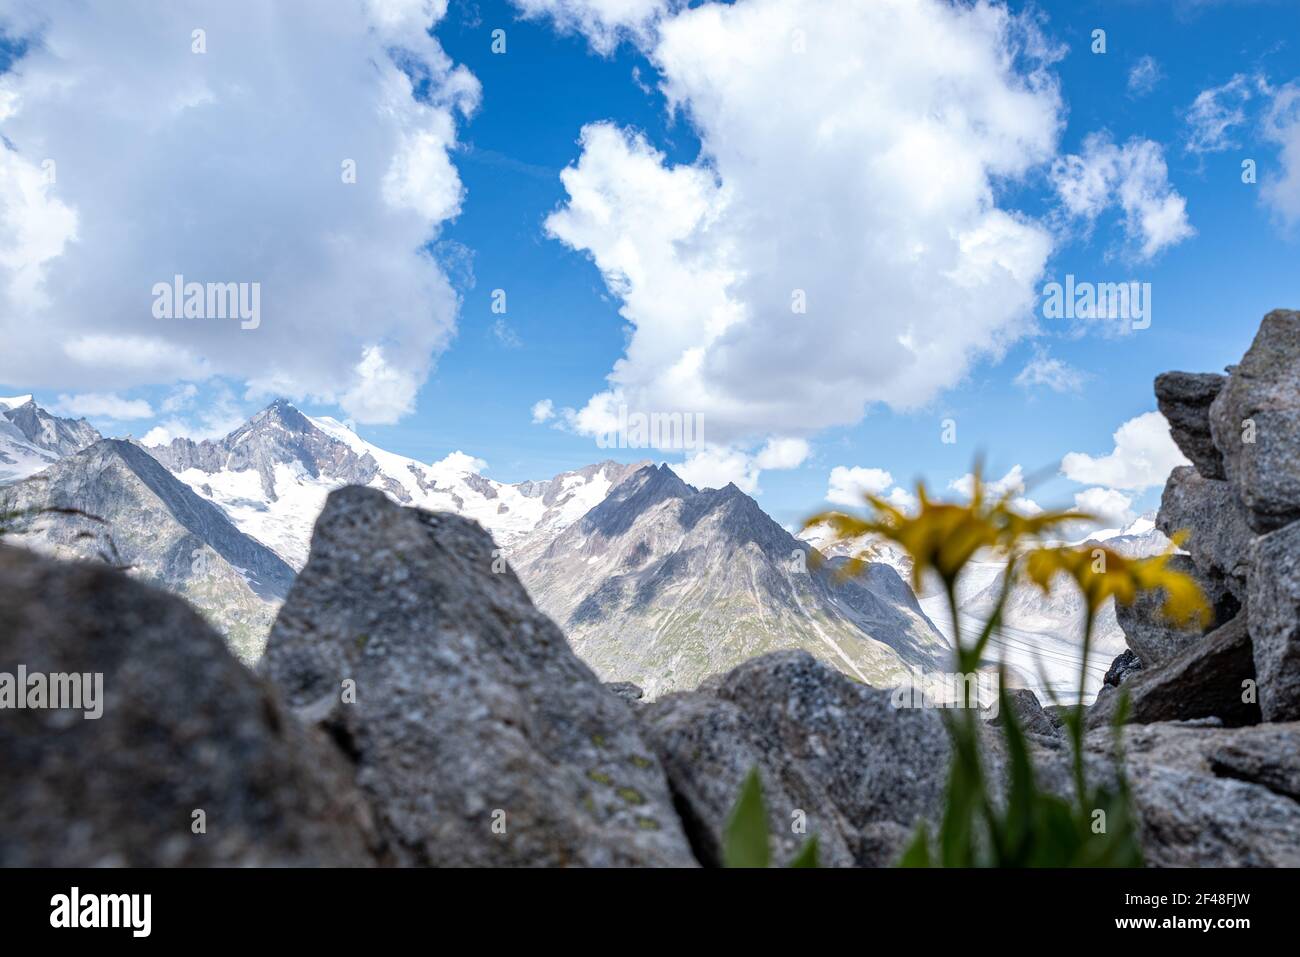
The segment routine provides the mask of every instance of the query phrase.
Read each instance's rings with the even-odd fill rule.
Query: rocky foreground
[[[64,562],[0,546],[0,673],[102,673],[102,717],[65,710],[0,710],[0,865],[694,866],[719,864],[722,829],[744,778],[756,766],[763,780],[777,860],[789,859],[805,839],[792,822],[819,836],[824,866],[875,866],[891,864],[919,821],[940,818],[949,744],[938,711],[894,708],[891,692],[853,681],[802,651],[758,657],[691,690],[641,705],[635,687],[603,685],[529,596],[481,527],[466,518],[398,506],[374,489],[346,488],[331,495],[315,529],[309,558],[279,614],[257,673],[245,668],[187,603],[101,564]],[[1300,312],[1273,312],[1242,362],[1224,375],[1169,373],[1156,380],[1157,399],[1191,465],[1172,473],[1157,521],[1163,532],[1190,531],[1183,563],[1213,600],[1216,621],[1206,633],[1171,630],[1158,620],[1154,597],[1120,613],[1130,650],[1115,663],[1090,718],[1087,762],[1096,776],[1114,775],[1122,759],[1136,805],[1144,856],[1154,866],[1300,866]],[[1024,691],[1015,702],[1030,731],[1043,784],[1067,792],[1070,754],[1055,717]],[[1118,757],[1108,724],[1122,683],[1134,704]],[[990,763],[1000,762],[996,726],[989,726]]]

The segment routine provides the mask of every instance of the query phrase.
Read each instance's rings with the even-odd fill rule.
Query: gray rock
[[[1140,723],[1181,720],[1212,716],[1234,726],[1259,722],[1260,712],[1258,704],[1243,701],[1244,682],[1256,678],[1245,612],[1189,646],[1160,666],[1143,670],[1123,684],[1130,701],[1130,721]],[[1117,691],[1099,697],[1087,714],[1087,727],[1104,727],[1112,721],[1121,696]]]
[[[1157,519],[1157,528],[1171,537],[1180,530],[1190,533],[1182,547],[1187,550],[1201,575],[1203,590],[1207,581],[1223,583],[1240,602],[1245,598],[1250,546],[1255,536],[1248,513],[1230,482],[1202,478],[1193,468],[1185,466],[1174,469],[1166,485]],[[1219,596],[1206,592],[1212,601]]]
[[[1248,781],[1262,785],[1279,794],[1300,802],[1300,723],[1293,722],[1286,724],[1265,724],[1237,730],[1209,754],[1209,764],[1215,775]]]
[[[330,731],[352,758],[395,863],[438,865],[692,865],[693,858],[672,803],[662,769],[638,730],[632,710],[602,689],[594,674],[573,654],[560,630],[534,607],[511,569],[494,574],[494,541],[474,522],[457,516],[399,507],[375,489],[350,487],[332,493],[317,523],[310,555],[273,628],[262,665],[296,706]],[[355,685],[355,702],[342,702],[340,690]]]
[[[1119,687],[1128,679],[1142,670],[1143,666],[1141,659],[1131,649],[1127,649],[1113,660],[1104,677],[1103,685],[1107,687]]]
[[[1209,628],[1204,630],[1198,625],[1181,628],[1172,623],[1163,613],[1165,598],[1164,590],[1154,590],[1140,593],[1130,605],[1115,603],[1116,619],[1123,630],[1127,644],[1146,667],[1156,666],[1167,662],[1184,649],[1198,641],[1207,631],[1233,618],[1240,605],[1223,584],[1200,573],[1189,557],[1179,555],[1171,558],[1167,567],[1185,573],[1197,581],[1214,611]]]
[[[1251,346],[1211,405],[1210,420],[1214,444],[1222,452],[1226,475],[1249,512],[1253,529],[1262,532],[1274,530],[1300,518],[1300,312],[1276,309],[1265,317]]]
[[[216,635],[185,602],[98,563],[58,562],[21,549],[0,546],[0,672],[102,674],[102,716],[91,720],[72,710],[0,710],[0,762],[5,782],[0,792],[0,867],[363,865],[372,862],[370,814],[346,764],[329,744],[297,723],[268,684],[239,664]],[[195,810],[204,811],[206,833],[192,833]]]
[[[1295,725],[1223,729],[1180,722],[1125,726],[1123,737],[1124,762],[1139,822],[1139,837],[1147,865],[1171,867],[1226,867],[1297,866],[1300,862],[1300,804],[1272,785],[1292,780],[1298,733]],[[1090,752],[1112,756],[1114,739],[1108,730],[1091,732],[1087,744]]]
[[[1045,711],[1035,693],[1029,689],[1008,689],[1007,694],[1011,708],[1019,720],[1020,727],[1026,732],[1039,735],[1054,736],[1060,733],[1060,726],[1054,718]],[[1000,713],[991,723],[1000,726],[1003,722],[1003,717]]]
[[[877,864],[887,855],[878,839],[863,839],[865,828],[891,824],[894,837],[908,833],[920,819],[938,820],[947,768],[948,741],[941,720],[933,710],[894,708],[891,692],[856,683],[804,652],[778,652],[751,660],[729,672],[712,691],[671,694],[639,711],[639,716],[664,765],[702,862],[718,863],[724,827],[745,776],[757,766],[765,791],[776,860],[789,860],[810,834],[818,834],[824,865]],[[791,832],[797,811],[806,816],[807,836]]]
[[[1300,521],[1259,538],[1255,543],[1252,558],[1248,606],[1251,612],[1250,632],[1254,650],[1254,662],[1258,677],[1260,706],[1266,721],[1288,721],[1300,718]]]
[[[633,682],[608,682],[603,685],[608,691],[616,696],[632,702],[639,701],[644,698],[644,690]]]
[[[1220,479],[1225,478],[1222,457],[1212,440],[1209,416],[1210,405],[1225,383],[1227,378],[1221,374],[1203,373],[1167,372],[1155,377],[1155,393],[1159,410],[1169,423],[1174,441],[1201,474],[1207,478]]]

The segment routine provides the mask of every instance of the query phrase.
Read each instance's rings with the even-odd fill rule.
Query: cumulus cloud
[[[213,380],[202,390],[192,382],[183,384],[168,395],[160,405],[160,410],[167,418],[147,431],[141,440],[145,446],[167,445],[175,438],[185,437],[197,440],[222,438],[242,425],[247,417],[247,410],[225,381]]]
[[[1014,384],[1025,389],[1044,387],[1059,393],[1080,392],[1087,378],[1086,374],[1072,367],[1060,359],[1050,356],[1047,349],[1035,349],[1035,354],[1013,380]]]
[[[863,506],[867,494],[881,498],[900,510],[907,511],[916,507],[917,499],[911,492],[895,484],[892,474],[886,470],[878,468],[835,466],[830,474],[826,499],[829,503],[850,507]]]
[[[1163,148],[1151,140],[1132,138],[1122,146],[1115,144],[1106,132],[1096,132],[1085,138],[1082,154],[1062,157],[1053,164],[1051,178],[1064,210],[1072,217],[1084,220],[1090,228],[1102,213],[1117,206],[1122,212],[1125,233],[1135,258],[1148,261],[1163,250],[1195,235],[1187,215],[1185,198],[1170,186]]]
[[[684,481],[699,488],[720,488],[732,483],[747,494],[757,494],[759,490],[759,478],[763,470],[787,470],[799,467],[810,456],[811,448],[805,440],[797,438],[772,438],[755,455],[735,446],[706,444],[703,448],[687,456],[683,462],[670,466]]]
[[[488,467],[485,460],[457,450],[440,460],[431,463],[431,469],[452,472],[458,474],[470,473],[479,474]]]
[[[1261,199],[1270,206],[1280,222],[1289,229],[1300,223],[1300,81],[1293,81],[1276,90],[1263,120],[1262,132],[1265,139],[1279,146],[1279,171],[1267,173],[1261,183]]]
[[[991,499],[1010,498],[1011,505],[1024,514],[1032,514],[1042,511],[1041,507],[1031,499],[1024,496],[1027,487],[1022,465],[1016,464],[999,479],[990,479],[986,476],[982,479],[985,498]],[[949,483],[949,488],[968,500],[974,491],[974,473],[967,473]]]
[[[1068,453],[1061,461],[1061,473],[1075,482],[1137,492],[1164,484],[1173,468],[1189,464],[1172,439],[1168,423],[1160,413],[1153,411],[1138,416],[1123,423],[1114,433],[1114,450],[1099,457],[1079,452]]]
[[[554,405],[552,399],[542,399],[535,403],[531,408],[531,416],[533,424],[541,424],[547,422],[555,417]]]
[[[141,399],[128,400],[112,393],[83,393],[81,394],[63,394],[58,397],[54,410],[58,414],[78,417],[99,418],[123,421],[150,418],[155,414],[148,401]]]
[[[776,470],[797,468],[809,457],[811,449],[807,440],[796,438],[773,438],[768,441],[755,458],[755,464],[760,469],[772,469]]]
[[[1132,523],[1136,517],[1132,509],[1133,500],[1130,496],[1112,488],[1092,487],[1074,495],[1075,506],[1078,511],[1093,516],[1097,524],[1103,527],[1123,527]]]
[[[250,395],[275,394],[338,404],[358,421],[385,422],[405,411],[453,332],[458,297],[427,247],[460,206],[464,190],[449,157],[459,119],[476,107],[478,81],[450,61],[428,30],[446,10],[442,0],[379,0],[325,5],[294,0],[269,5],[245,0],[209,5],[197,21],[189,5],[130,2],[88,6],[15,1],[0,8],[0,32],[25,44],[25,52],[0,79],[4,135],[0,163],[0,381],[104,392],[222,375],[248,384]],[[154,319],[151,290],[178,275],[193,283],[259,282],[261,323],[248,331],[226,319]],[[195,52],[192,31],[201,26],[206,52]]]
[[[1237,147],[1234,130],[1247,122],[1246,106],[1262,82],[1259,78],[1249,78],[1242,74],[1236,74],[1225,84],[1207,89],[1199,93],[1185,114],[1188,131],[1185,146],[1187,153],[1211,153],[1218,152]]]
[[[1147,95],[1153,91],[1164,76],[1156,60],[1151,55],[1144,55],[1136,61],[1130,70],[1127,79],[1128,94],[1136,99]]]
[[[893,476],[889,471],[877,468],[836,466],[831,470],[826,500],[831,503],[847,506],[858,506],[863,504],[865,495],[882,496],[893,484]]]
[[[1032,328],[1036,289],[1053,242],[1047,229],[997,204],[997,187],[1026,177],[1054,155],[1063,106],[1048,63],[1056,54],[1031,25],[997,5],[841,0],[748,0],[733,5],[707,4],[663,18],[646,49],[671,105],[698,133],[703,151],[693,164],[673,164],[642,135],[605,123],[590,124],[581,133],[581,156],[561,175],[568,199],[546,222],[549,234],[592,258],[633,330],[625,353],[608,376],[609,387],[572,416],[573,428],[595,435],[611,408],[704,413],[715,442],[749,447],[772,435],[807,436],[824,427],[856,422],[871,402],[912,409],[959,381],[978,357],[1000,356],[1008,344]]]
[[[758,489],[759,472],[752,458],[739,449],[715,446],[708,446],[689,456],[682,462],[670,466],[686,483],[699,488],[722,488],[729,484],[734,484],[742,491],[753,495]]]
[[[624,39],[648,43],[654,23],[674,9],[684,6],[687,0],[511,0],[526,18],[550,17],[561,32],[579,32],[585,35],[593,48],[603,54],[609,54]]]

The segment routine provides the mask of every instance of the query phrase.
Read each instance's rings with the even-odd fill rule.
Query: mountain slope
[[[888,686],[905,666],[944,670],[948,661],[945,641],[926,618],[907,585],[886,565],[873,565],[861,579],[839,582],[833,566],[816,567],[809,561],[810,547],[792,537],[732,484],[723,489],[699,491],[683,482],[666,466],[645,466],[614,489],[602,502],[548,543],[524,548],[515,567],[538,604],[562,626],[576,651],[606,680],[631,680],[653,695],[696,686],[701,680],[751,657],[778,649],[804,648],[861,681]]]
[[[379,488],[400,504],[453,512],[473,518],[489,530],[502,548],[511,551],[526,539],[553,534],[581,516],[636,467],[607,461],[542,482],[500,483],[477,474],[482,463],[456,452],[439,463],[427,464],[379,449],[333,418],[307,416],[280,399],[222,439],[197,442],[185,438],[147,450],[202,497],[221,507],[241,530],[267,544],[296,569],[306,561],[313,525],[330,491],[351,483]]]
[[[294,571],[268,548],[239,531],[221,510],[198,496],[143,450],[128,441],[104,440],[52,464],[43,472],[5,489],[0,495],[8,509],[28,510],[52,507],[76,509],[102,519],[102,523],[74,514],[41,514],[24,517],[4,536],[6,541],[65,558],[107,558],[131,567],[131,572],[184,596],[225,634],[233,649],[248,662],[259,656],[270,624],[292,581]]]
[[[63,456],[75,453],[101,439],[101,435],[84,419],[72,420],[54,416],[36,404],[31,395],[0,398],[0,485],[17,481],[42,470]]]

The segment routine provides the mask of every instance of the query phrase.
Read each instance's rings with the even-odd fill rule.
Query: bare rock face
[[[1211,405],[1210,418],[1213,441],[1222,454],[1226,474],[1249,513],[1252,527],[1259,532],[1272,531],[1300,518],[1300,311],[1276,310],[1266,316],[1251,346]]]
[[[301,712],[321,724],[351,757],[394,863],[410,865],[505,865],[528,866],[693,865],[694,859],[672,804],[663,770],[637,727],[632,709],[607,691],[570,649],[561,631],[537,609],[488,536],[475,522],[457,516],[397,506],[375,489],[349,487],[332,493],[317,523],[310,555],[272,630],[262,666]]]
[[[757,766],[764,788],[776,861],[791,859],[808,836],[817,833],[824,866],[887,865],[920,819],[938,819],[948,764],[948,741],[937,712],[894,707],[891,692],[856,683],[803,651],[771,653],[744,663],[713,683],[710,690],[672,694],[643,708],[638,714],[667,771],[701,862],[718,863],[725,823],[747,773]],[[806,819],[806,833],[795,833],[792,823]]]
[[[78,709],[0,709],[0,823],[0,866],[355,866],[372,863],[373,830],[368,811],[347,767],[329,744],[297,723],[270,686],[236,661],[219,636],[183,601],[100,564],[58,562],[19,548],[0,547],[0,682],[20,674],[102,675],[101,717],[85,718],[87,697]]]
[[[1182,722],[1125,726],[1122,743],[1125,766],[1139,822],[1139,837],[1147,865],[1170,867],[1247,867],[1300,865],[1300,804],[1288,790],[1297,784],[1300,724],[1266,725],[1229,729]],[[1087,748],[1094,753],[1113,756],[1113,737],[1108,729],[1090,732]]]
[[[1061,727],[1043,707],[1037,696],[1031,689],[1008,689],[1007,696],[1012,710],[1015,714],[1022,729],[1029,733],[1052,737],[1058,736],[1061,732]],[[1002,725],[1002,717],[1000,713],[993,721],[994,724]]]
[[[1248,606],[1251,611],[1250,633],[1259,685],[1259,700],[1265,719],[1269,721],[1290,721],[1300,718],[1300,521],[1256,539],[1252,553]]]
[[[1210,406],[1226,382],[1226,377],[1220,374],[1205,373],[1168,372],[1155,377],[1155,391],[1158,408],[1169,423],[1173,439],[1201,475],[1213,479],[1225,478],[1222,456],[1212,441],[1209,413]]]
[[[1196,579],[1214,612],[1209,628],[1203,629],[1196,625],[1181,629],[1170,622],[1162,612],[1165,596],[1163,591],[1142,592],[1130,605],[1116,604],[1116,619],[1124,632],[1127,644],[1137,654],[1143,666],[1152,667],[1163,664],[1200,639],[1206,632],[1236,616],[1239,604],[1221,583],[1200,574],[1190,558],[1179,555],[1170,559],[1168,567],[1185,573]]]
[[[1189,533],[1184,545],[1202,578],[1217,586],[1216,591],[1226,587],[1239,601],[1245,598],[1250,545],[1256,535],[1250,525],[1250,517],[1230,482],[1205,478],[1192,468],[1184,466],[1174,469],[1166,485],[1157,517],[1157,527],[1169,537],[1182,530]],[[1208,594],[1212,602],[1219,596]]]
[[[1130,721],[1138,723],[1216,717],[1232,725],[1251,724],[1260,721],[1260,707],[1246,694],[1243,683],[1256,678],[1246,614],[1242,614],[1191,644],[1156,668],[1143,669],[1123,683],[1130,700]],[[1112,721],[1120,696],[1118,690],[1106,689],[1088,712],[1087,723],[1090,728],[1103,727]]]

